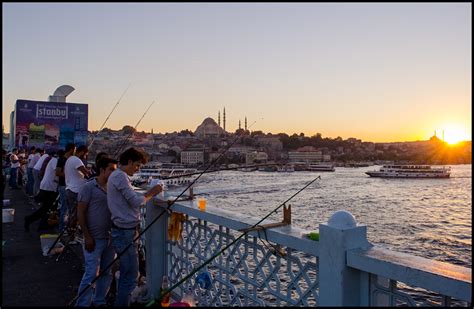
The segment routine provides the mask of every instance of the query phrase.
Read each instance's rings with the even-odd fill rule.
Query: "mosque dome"
[[[209,117],[205,119],[204,120],[201,125],[199,125],[194,133],[195,135],[199,137],[214,136],[218,136],[226,132],[215,122],[215,120],[210,117]]]

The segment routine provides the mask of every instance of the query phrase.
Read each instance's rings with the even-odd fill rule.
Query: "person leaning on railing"
[[[150,199],[162,191],[162,186],[159,184],[153,187],[142,196],[135,192],[128,176],[131,176],[138,171],[141,165],[147,162],[146,154],[132,147],[127,150],[120,155],[119,160],[120,166],[110,175],[107,185],[107,203],[112,216],[112,228],[111,232],[112,238],[112,244],[118,255],[128,246],[130,247],[120,256],[120,274],[117,293],[115,302],[115,306],[122,307],[126,307],[130,305],[130,301],[131,293],[137,285],[138,269],[139,265],[138,258],[138,244],[133,240],[137,238],[141,219],[140,208]],[[129,245],[133,242],[133,247]]]

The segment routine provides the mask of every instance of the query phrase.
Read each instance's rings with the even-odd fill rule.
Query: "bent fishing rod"
[[[106,123],[120,102],[127,91],[131,85],[131,82],[122,94],[119,99],[115,105],[112,110],[107,117],[100,128],[91,141],[88,146],[89,151],[90,150],[93,143],[96,138],[102,130],[104,127]]]
[[[120,153],[127,144],[129,139],[133,135],[141,121],[148,112],[151,107],[155,102],[155,100],[153,100],[137,123],[133,129],[130,133],[122,143],[114,152],[113,157],[116,158],[117,158]]]
[[[118,253],[114,260],[92,280],[83,290],[79,292],[77,296],[69,302],[68,306],[70,306],[92,286],[103,274],[107,272],[110,267],[141,237],[152,225],[158,221],[158,220],[163,214],[171,212],[170,208],[186,191],[194,185],[200,177],[216,163],[220,160],[223,155],[235,144],[244,132],[243,132],[237,136],[228,147],[221,152],[219,156],[212,161],[201,174],[192,181],[175,199],[171,201],[169,199],[167,208],[165,209],[151,221],[149,225],[144,228],[137,236],[137,237],[133,239],[131,243],[126,246],[120,253]],[[256,122],[255,120],[249,127],[253,126]]]
[[[282,203],[249,228],[246,228],[244,232],[238,237],[224,247],[199,266],[195,268],[187,275],[175,284],[166,290],[162,291],[161,295],[157,298],[149,302],[146,306],[147,308],[157,302],[159,303],[164,296],[172,291],[177,287],[187,280],[192,276],[211,262],[226,250],[246,235],[254,228],[256,227],[274,213],[276,213],[279,209],[304,190],[308,187],[314,182],[319,179],[321,179],[321,176],[318,176],[312,180],[303,187]]]

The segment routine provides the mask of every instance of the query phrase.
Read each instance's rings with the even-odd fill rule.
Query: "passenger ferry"
[[[133,185],[142,188],[147,186],[151,180],[156,179],[163,180],[166,186],[170,187],[175,186],[181,186],[189,184],[192,180],[192,176],[187,175],[197,173],[197,169],[193,168],[187,168],[183,165],[179,164],[152,162],[142,166],[139,171],[130,178]],[[178,176],[183,176],[178,178],[166,179],[172,177],[176,177]]]
[[[441,167],[433,168],[429,165],[385,165],[378,171],[369,171],[365,173],[372,177],[397,178],[450,178],[450,167]]]
[[[318,163],[314,164],[308,164],[306,168],[304,169],[307,171],[323,171],[334,172],[335,170],[334,164],[330,163]]]

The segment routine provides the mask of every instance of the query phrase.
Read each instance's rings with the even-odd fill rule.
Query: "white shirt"
[[[34,166],[33,168],[39,171],[41,170],[42,165],[45,160],[49,155],[45,153],[45,154],[42,155]]]
[[[77,169],[82,166],[84,166],[83,161],[76,156],[72,156],[67,159],[64,169],[65,176],[66,188],[76,193],[78,193],[83,184],[86,183],[85,175]]]
[[[33,168],[40,158],[40,154],[38,153],[33,153],[35,154],[30,154],[28,157],[28,163],[27,167],[29,168]]]
[[[11,168],[16,168],[20,167],[19,159],[17,155],[13,154],[11,154],[10,158],[11,164]],[[12,162],[14,161],[18,161],[19,162],[14,163]]]
[[[58,159],[53,157],[48,163],[46,167],[44,176],[40,184],[40,189],[43,190],[56,192],[58,184],[57,176],[55,175],[55,171]]]

